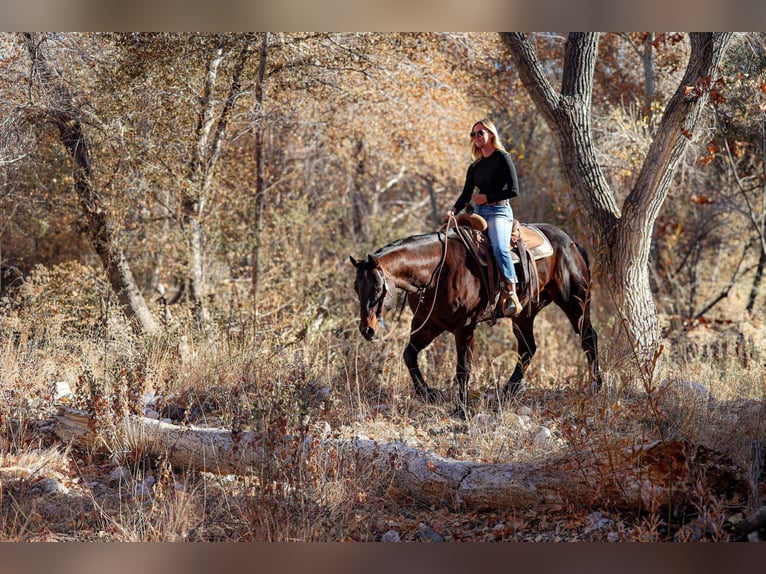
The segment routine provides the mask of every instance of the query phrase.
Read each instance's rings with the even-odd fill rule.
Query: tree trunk
[[[351,190],[352,208],[352,218],[353,226],[352,231],[354,240],[362,244],[367,239],[366,224],[370,211],[370,204],[365,189],[367,182],[366,167],[365,169],[366,156],[365,143],[362,138],[358,138],[355,147],[356,168],[353,173],[353,189]]]
[[[710,492],[723,496],[740,494],[746,498],[749,486],[744,471],[713,451],[679,442],[657,442],[635,445],[612,445],[608,453],[595,448],[567,450],[559,454],[525,462],[496,464],[450,459],[398,443],[380,443],[367,439],[329,439],[274,437],[253,432],[233,433],[229,430],[178,426],[143,417],[126,416],[111,433],[98,433],[90,413],[62,406],[54,420],[54,431],[60,439],[80,447],[115,449],[166,457],[175,468],[226,474],[255,472],[276,460],[303,462],[310,456],[314,462],[324,457],[347,464],[346,471],[361,465],[392,485],[390,491],[408,495],[427,504],[445,504],[459,509],[540,508],[549,505],[605,505],[633,510],[653,509],[686,503],[701,484],[709,483]],[[105,444],[105,434],[113,435],[115,444]]]
[[[259,68],[255,86],[255,100],[257,108],[257,123],[255,133],[255,150],[256,186],[254,193],[253,216],[254,238],[252,244],[252,289],[253,309],[254,317],[258,316],[258,291],[260,275],[260,251],[263,228],[263,206],[265,190],[264,133],[263,109],[264,101],[264,85],[269,43],[269,33],[264,31],[261,43]]]
[[[437,228],[442,222],[442,213],[440,212],[438,200],[435,190],[434,181],[433,177],[429,176],[424,179],[430,202],[432,222],[434,228]]]
[[[33,71],[37,74],[46,95],[47,114],[58,128],[60,140],[71,156],[75,189],[87,223],[87,229],[93,245],[101,260],[111,285],[127,318],[137,320],[133,323],[139,331],[151,335],[157,334],[161,331],[136,283],[129,265],[117,240],[117,231],[108,209],[92,181],[91,165],[87,140],[78,117],[78,109],[67,86],[53,73],[41,49],[42,41],[25,32],[22,36],[33,63]]]
[[[764,273],[764,269],[766,266],[766,251],[761,247],[757,268],[751,288],[746,307],[747,312],[752,314],[754,309],[756,300]]]
[[[645,236],[634,229],[629,232],[623,224],[616,229],[612,247],[601,254],[602,266],[604,270],[610,295],[615,303],[619,328],[618,334],[615,340],[618,344],[614,351],[615,355],[628,361],[625,365],[632,364],[648,375],[654,363],[654,354],[660,339],[656,308],[651,290],[648,260],[648,251],[652,239],[648,232]]]
[[[213,176],[232,110],[241,89],[240,81],[250,50],[249,40],[246,36],[234,69],[229,89],[220,111],[216,116],[217,101],[215,91],[219,69],[227,55],[227,51],[221,42],[209,61],[198,120],[195,145],[193,149],[187,187],[182,201],[184,226],[189,250],[189,293],[198,327],[210,336],[214,330],[208,307],[208,297],[205,257],[206,234],[204,224],[207,214]]]
[[[205,235],[203,221],[206,215],[207,203],[207,185],[210,168],[208,161],[208,143],[214,120],[213,115],[215,102],[213,93],[219,68],[224,58],[224,48],[220,44],[208,63],[208,67],[196,132],[196,139],[190,163],[190,170],[182,201],[183,225],[188,248],[188,282],[189,294],[197,327],[208,333],[211,323],[207,307],[204,256]]]
[[[567,39],[561,91],[557,93],[546,79],[531,42],[523,33],[505,33],[501,36],[509,49],[527,90],[555,136],[564,174],[578,203],[585,209],[593,230],[598,259],[606,272],[608,288],[614,300],[627,336],[621,346],[637,358],[642,369],[652,365],[660,339],[656,310],[649,283],[648,264],[653,226],[685,147],[695,128],[714,83],[712,79],[730,38],[730,33],[690,33],[691,53],[683,80],[666,108],[635,185],[620,210],[596,159],[590,124],[590,106],[598,38],[597,33],[571,33]]]
[[[655,33],[648,32],[644,41],[644,50],[642,56],[642,60],[644,71],[644,114],[651,122],[652,112],[652,104],[655,100],[656,95],[655,80],[655,64],[654,49]]]

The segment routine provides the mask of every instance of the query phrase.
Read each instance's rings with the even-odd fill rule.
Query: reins
[[[433,282],[436,275],[436,284],[434,287],[434,295],[430,310],[425,318],[419,327],[410,331],[410,336],[421,330],[429,320],[434,310],[436,302],[436,297],[443,268],[447,256],[448,234],[451,223],[454,223],[455,229],[457,226],[455,216],[450,213],[444,231],[444,245],[441,259],[437,266],[432,273],[428,283],[419,288],[419,292],[420,298],[417,306],[413,313],[413,317],[416,314],[425,297],[425,292]]]

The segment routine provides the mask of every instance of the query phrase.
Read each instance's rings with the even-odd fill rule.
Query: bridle
[[[385,270],[381,266],[380,270],[382,275],[383,281],[383,285],[382,292],[378,299],[370,306],[375,308],[375,314],[378,319],[380,319],[385,301],[386,297],[389,293],[387,283],[387,279]],[[373,269],[373,271],[377,271],[377,269]]]
[[[444,229],[444,242],[441,259],[432,273],[427,284],[418,288],[419,300],[418,305],[412,314],[416,313],[425,298],[425,293],[434,282],[434,278],[436,278],[436,282],[433,288],[438,290],[444,264],[446,260],[449,230],[450,225],[457,227],[456,219],[454,215],[450,215]],[[371,271],[380,271],[383,279],[383,287],[381,295],[377,298],[369,308],[375,308],[375,316],[380,320],[386,297],[389,293],[388,282],[388,274],[382,266]],[[434,297],[428,313],[419,327],[410,331],[410,336],[418,332],[427,324],[433,312],[436,302],[436,296],[434,293]]]

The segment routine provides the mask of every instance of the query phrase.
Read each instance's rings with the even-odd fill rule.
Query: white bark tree
[[[183,214],[182,220],[189,251],[189,293],[198,327],[212,337],[213,326],[206,300],[208,292],[205,264],[205,221],[213,189],[214,172],[221,153],[222,143],[226,137],[232,110],[240,94],[242,76],[251,51],[251,36],[246,34],[238,50],[226,48],[223,36],[209,56],[206,74],[198,111],[194,145],[189,165],[188,177],[183,190],[182,204]],[[215,93],[220,68],[226,57],[234,57],[236,61],[225,98],[221,103]]]

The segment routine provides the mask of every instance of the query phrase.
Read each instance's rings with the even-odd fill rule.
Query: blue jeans
[[[478,205],[473,207],[475,213],[483,217],[487,221],[488,227],[487,231],[495,258],[506,283],[517,283],[517,278],[511,256],[510,244],[511,240],[513,220],[513,213],[510,205],[499,205],[495,206],[483,205]]]

